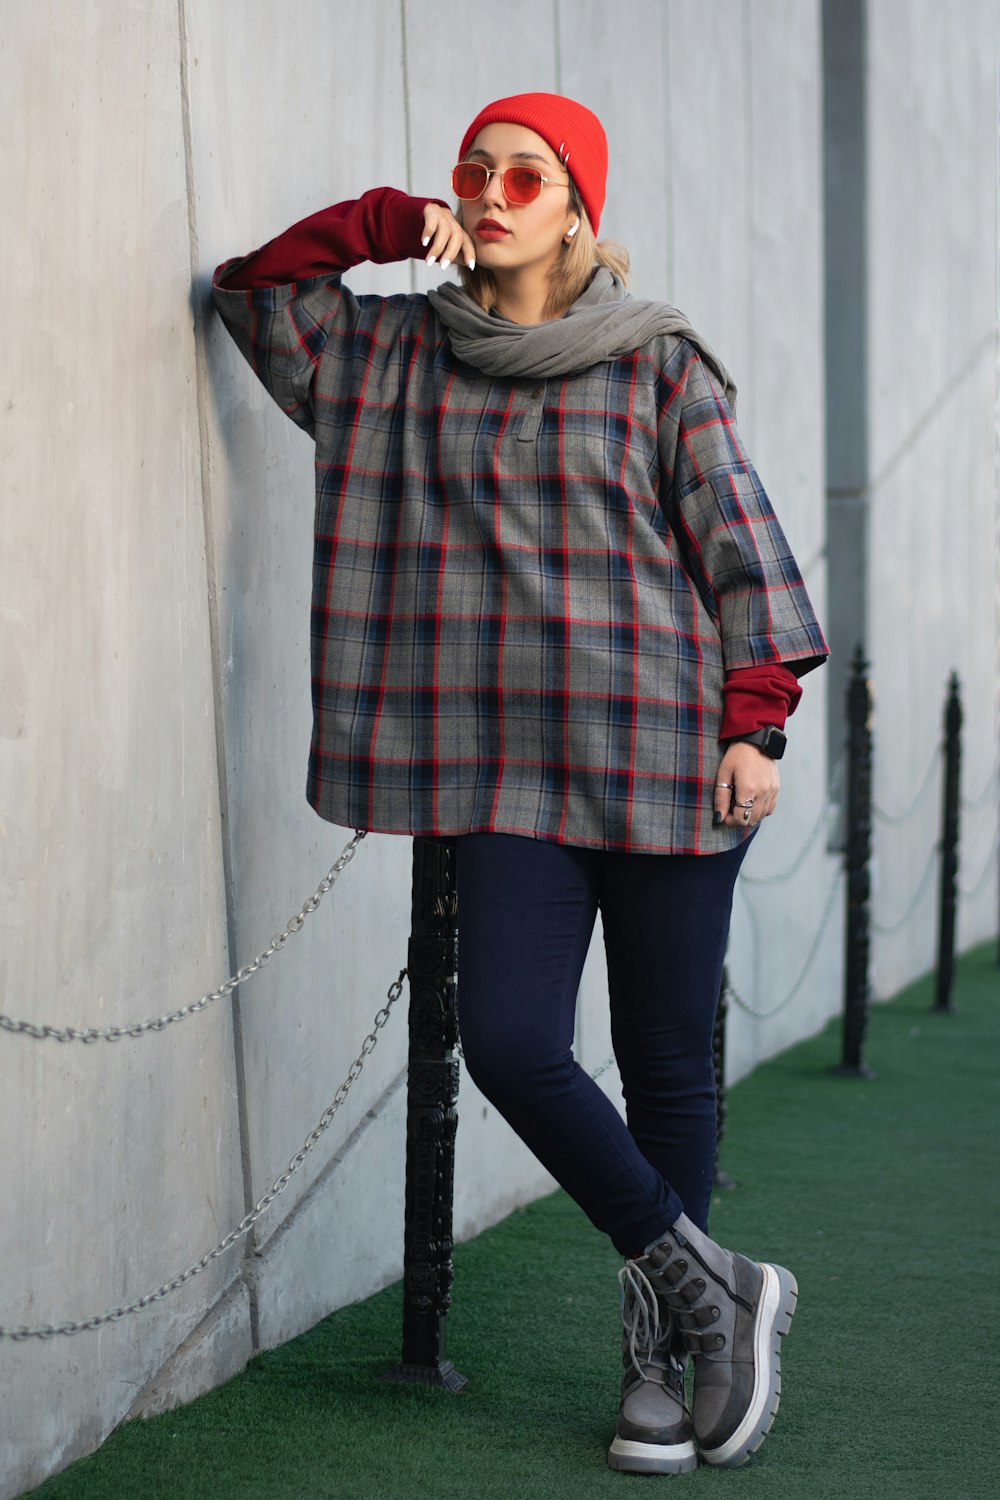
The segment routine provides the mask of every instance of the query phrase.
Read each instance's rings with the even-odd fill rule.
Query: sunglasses
[[[452,177],[453,190],[460,200],[471,201],[478,199],[485,191],[491,177],[499,174],[502,192],[507,201],[516,205],[525,205],[535,200],[545,185],[567,185],[568,179],[564,181],[546,178],[536,168],[525,166],[508,167],[501,173],[478,162],[462,162],[453,168]]]

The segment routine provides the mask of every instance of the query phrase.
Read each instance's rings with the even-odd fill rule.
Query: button
[[[542,397],[544,393],[544,387],[540,386],[533,387],[529,394],[532,399],[538,399]]]

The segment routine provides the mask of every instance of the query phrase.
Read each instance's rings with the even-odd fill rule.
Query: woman
[[[617,1469],[669,1473],[744,1462],[771,1426],[780,1390],[778,1349],[798,1294],[790,1272],[724,1251],[706,1233],[716,1142],[711,1037],[735,879],[751,834],[776,805],[783,724],[801,692],[796,680],[827,652],[788,546],[732,424],[732,389],[722,365],[675,309],[626,297],[624,252],[596,244],[607,170],[606,135],[591,111],[561,96],[528,93],[488,105],[467,129],[452,180],[459,208],[381,188],[312,216],[249,257],[218,268],[216,302],[238,345],[277,402],[316,439],[317,498],[312,625],[314,724],[307,794],[319,814],[347,827],[455,838],[462,943],[461,1022],[465,1061],[480,1087],[624,1257],[622,1404],[608,1462]],[[627,1124],[571,1056],[577,986],[598,908],[607,950],[614,1041],[627,1107]],[[339,278],[351,264],[416,257],[459,269],[462,282],[424,295],[353,298]],[[694,1365],[693,1412],[685,1406],[684,1365]]]

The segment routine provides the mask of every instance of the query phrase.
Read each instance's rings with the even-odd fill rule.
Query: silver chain
[[[871,925],[874,931],[884,936],[891,935],[904,926],[921,902],[936,867],[940,845],[935,843],[932,847],[923,872],[911,900],[901,915],[889,923],[880,922],[872,918]]]
[[[741,871],[740,880],[748,885],[757,886],[786,881],[796,875],[815,845],[816,839],[830,815],[828,804],[824,803],[820,810],[819,815],[808,836],[794,860],[784,869],[771,874],[755,876]]]
[[[978,796],[968,798],[963,795],[960,799],[962,809],[968,812],[978,811],[981,805],[992,795],[996,795],[998,776],[1000,772],[1000,768],[995,762]]]
[[[801,970],[788,994],[775,1006],[765,1011],[753,1007],[740,996],[731,983],[727,979],[727,994],[741,1010],[757,1020],[766,1020],[778,1014],[797,998],[819,950],[819,946],[832,914],[842,875],[842,868],[835,869],[820,922]]]
[[[38,1039],[50,1039],[65,1043],[73,1041],[91,1043],[103,1040],[111,1042],[127,1037],[136,1037],[163,1030],[168,1026],[201,1011],[214,1002],[232,993],[236,988],[261,970],[275,954],[281,951],[292,936],[301,930],[307,918],[314,913],[352,859],[366,833],[360,829],[353,836],[315,891],[305,902],[301,910],[289,920],[286,926],[256,958],[240,968],[216,989],[184,1007],[155,1019],[104,1028],[59,1027],[19,1020],[0,1014],[0,1029]]]
[[[962,898],[971,899],[976,896],[985,885],[987,880],[996,868],[998,860],[998,853],[994,843],[988,851],[986,860],[977,877],[970,884],[965,884],[961,880],[957,881],[957,888]]]
[[[59,1335],[69,1335],[92,1330],[142,1310],[172,1293],[206,1268],[248,1233],[270,1205],[283,1191],[328,1128],[363,1069],[365,1060],[375,1050],[380,1032],[387,1022],[392,1009],[401,994],[406,973],[404,968],[387,992],[387,1002],[376,1014],[372,1030],[365,1039],[345,1078],[315,1127],[285,1169],[255,1206],[229,1234],[197,1262],[150,1293],[125,1306],[115,1307],[104,1313],[81,1320],[35,1326],[0,1327],[0,1337],[22,1342],[32,1338],[46,1339]]]
[[[889,813],[873,802],[872,812],[875,819],[888,826],[897,826],[906,822],[913,814],[922,800],[932,781],[933,776],[943,753],[943,747],[939,744],[936,748],[918,791],[909,804],[897,813]]]
[[[844,763],[841,759],[835,767],[826,799],[821,806],[817,818],[797,855],[784,869],[764,875],[749,874],[746,869],[741,870],[739,878],[741,883],[753,886],[784,882],[796,875],[815,846],[825,824],[829,821],[832,807],[838,802],[844,771]]]

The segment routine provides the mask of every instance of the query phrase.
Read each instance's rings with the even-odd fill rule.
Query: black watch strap
[[[787,740],[783,731],[775,726],[769,725],[751,733],[734,737],[728,743],[748,743],[754,745],[771,758],[776,760],[781,759],[786,749]]]

